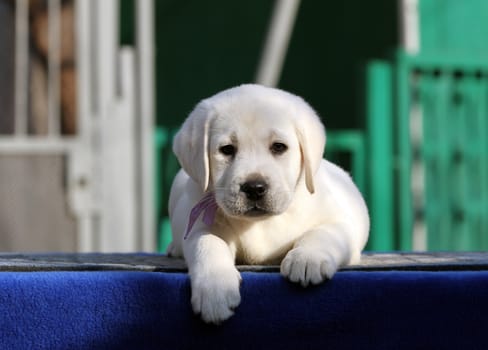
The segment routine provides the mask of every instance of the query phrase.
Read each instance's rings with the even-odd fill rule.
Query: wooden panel
[[[63,181],[63,160],[61,156],[10,156],[0,155],[0,251],[76,251],[76,228],[74,219],[67,210]]]

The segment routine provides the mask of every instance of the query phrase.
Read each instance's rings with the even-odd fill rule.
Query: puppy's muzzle
[[[253,201],[258,201],[264,198],[264,197],[268,191],[268,185],[265,181],[261,180],[250,180],[240,185],[240,191],[244,193],[247,199]]]

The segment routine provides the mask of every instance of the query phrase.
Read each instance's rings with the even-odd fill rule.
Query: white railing
[[[32,135],[28,132],[29,50],[29,0],[16,0],[16,18],[15,119],[13,135],[0,135],[0,154],[62,154],[67,160],[68,203],[78,221],[78,251],[153,251],[155,247],[155,231],[154,226],[152,145],[154,117],[153,102],[153,0],[138,0],[136,14],[137,43],[135,48],[119,47],[118,40],[119,13],[117,0],[75,0],[75,35],[77,87],[77,133],[70,136],[61,134],[60,92],[61,0],[48,0],[48,8],[47,100],[48,113],[46,134]]]
[[[274,87],[278,85],[287,53],[289,44],[300,5],[301,0],[276,0],[272,14],[262,52],[255,79],[256,83],[267,86]]]
[[[29,0],[18,0],[16,3],[16,9],[15,28],[16,32],[15,59],[16,64],[15,69],[15,112],[14,135],[20,138],[27,133],[27,117],[28,95],[27,95],[29,83],[28,78],[28,73],[29,41],[28,42],[29,31],[28,10]]]

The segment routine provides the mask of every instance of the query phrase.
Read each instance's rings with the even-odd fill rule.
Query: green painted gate
[[[488,43],[487,0],[417,0],[409,3],[415,3],[418,22],[418,51],[408,53],[399,48],[388,61],[379,61],[368,63],[365,89],[367,93],[366,104],[368,127],[366,138],[370,146],[366,164],[370,165],[368,183],[368,198],[372,219],[372,249],[385,250],[407,250],[422,246],[429,250],[488,250]],[[388,207],[385,203],[392,203],[392,212],[385,211]],[[389,154],[384,149],[392,149]]]
[[[373,224],[373,246],[378,249],[395,249],[410,250],[417,231],[425,234],[426,248],[430,250],[488,250],[488,61],[460,60],[446,58],[419,56],[413,57],[400,53],[390,62],[373,62],[368,69],[369,105],[381,105],[368,111],[369,126],[367,139],[380,144],[377,148],[371,147],[368,158],[372,167],[368,194]],[[394,210],[391,216],[378,206],[394,202]],[[391,148],[391,157],[383,151]],[[389,217],[398,219],[391,222]],[[399,233],[392,237],[391,232]]]

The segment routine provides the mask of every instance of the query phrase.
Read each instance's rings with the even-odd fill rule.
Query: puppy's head
[[[214,190],[218,206],[229,216],[236,217],[253,218],[279,214],[285,211],[291,203],[296,190],[303,182],[310,193],[314,193],[314,178],[321,161],[325,143],[325,131],[319,119],[311,107],[300,98],[284,91],[257,85],[243,85],[219,93],[199,103],[184,123],[181,129],[175,137],[173,149],[181,165],[191,178],[200,185],[203,191]]]

